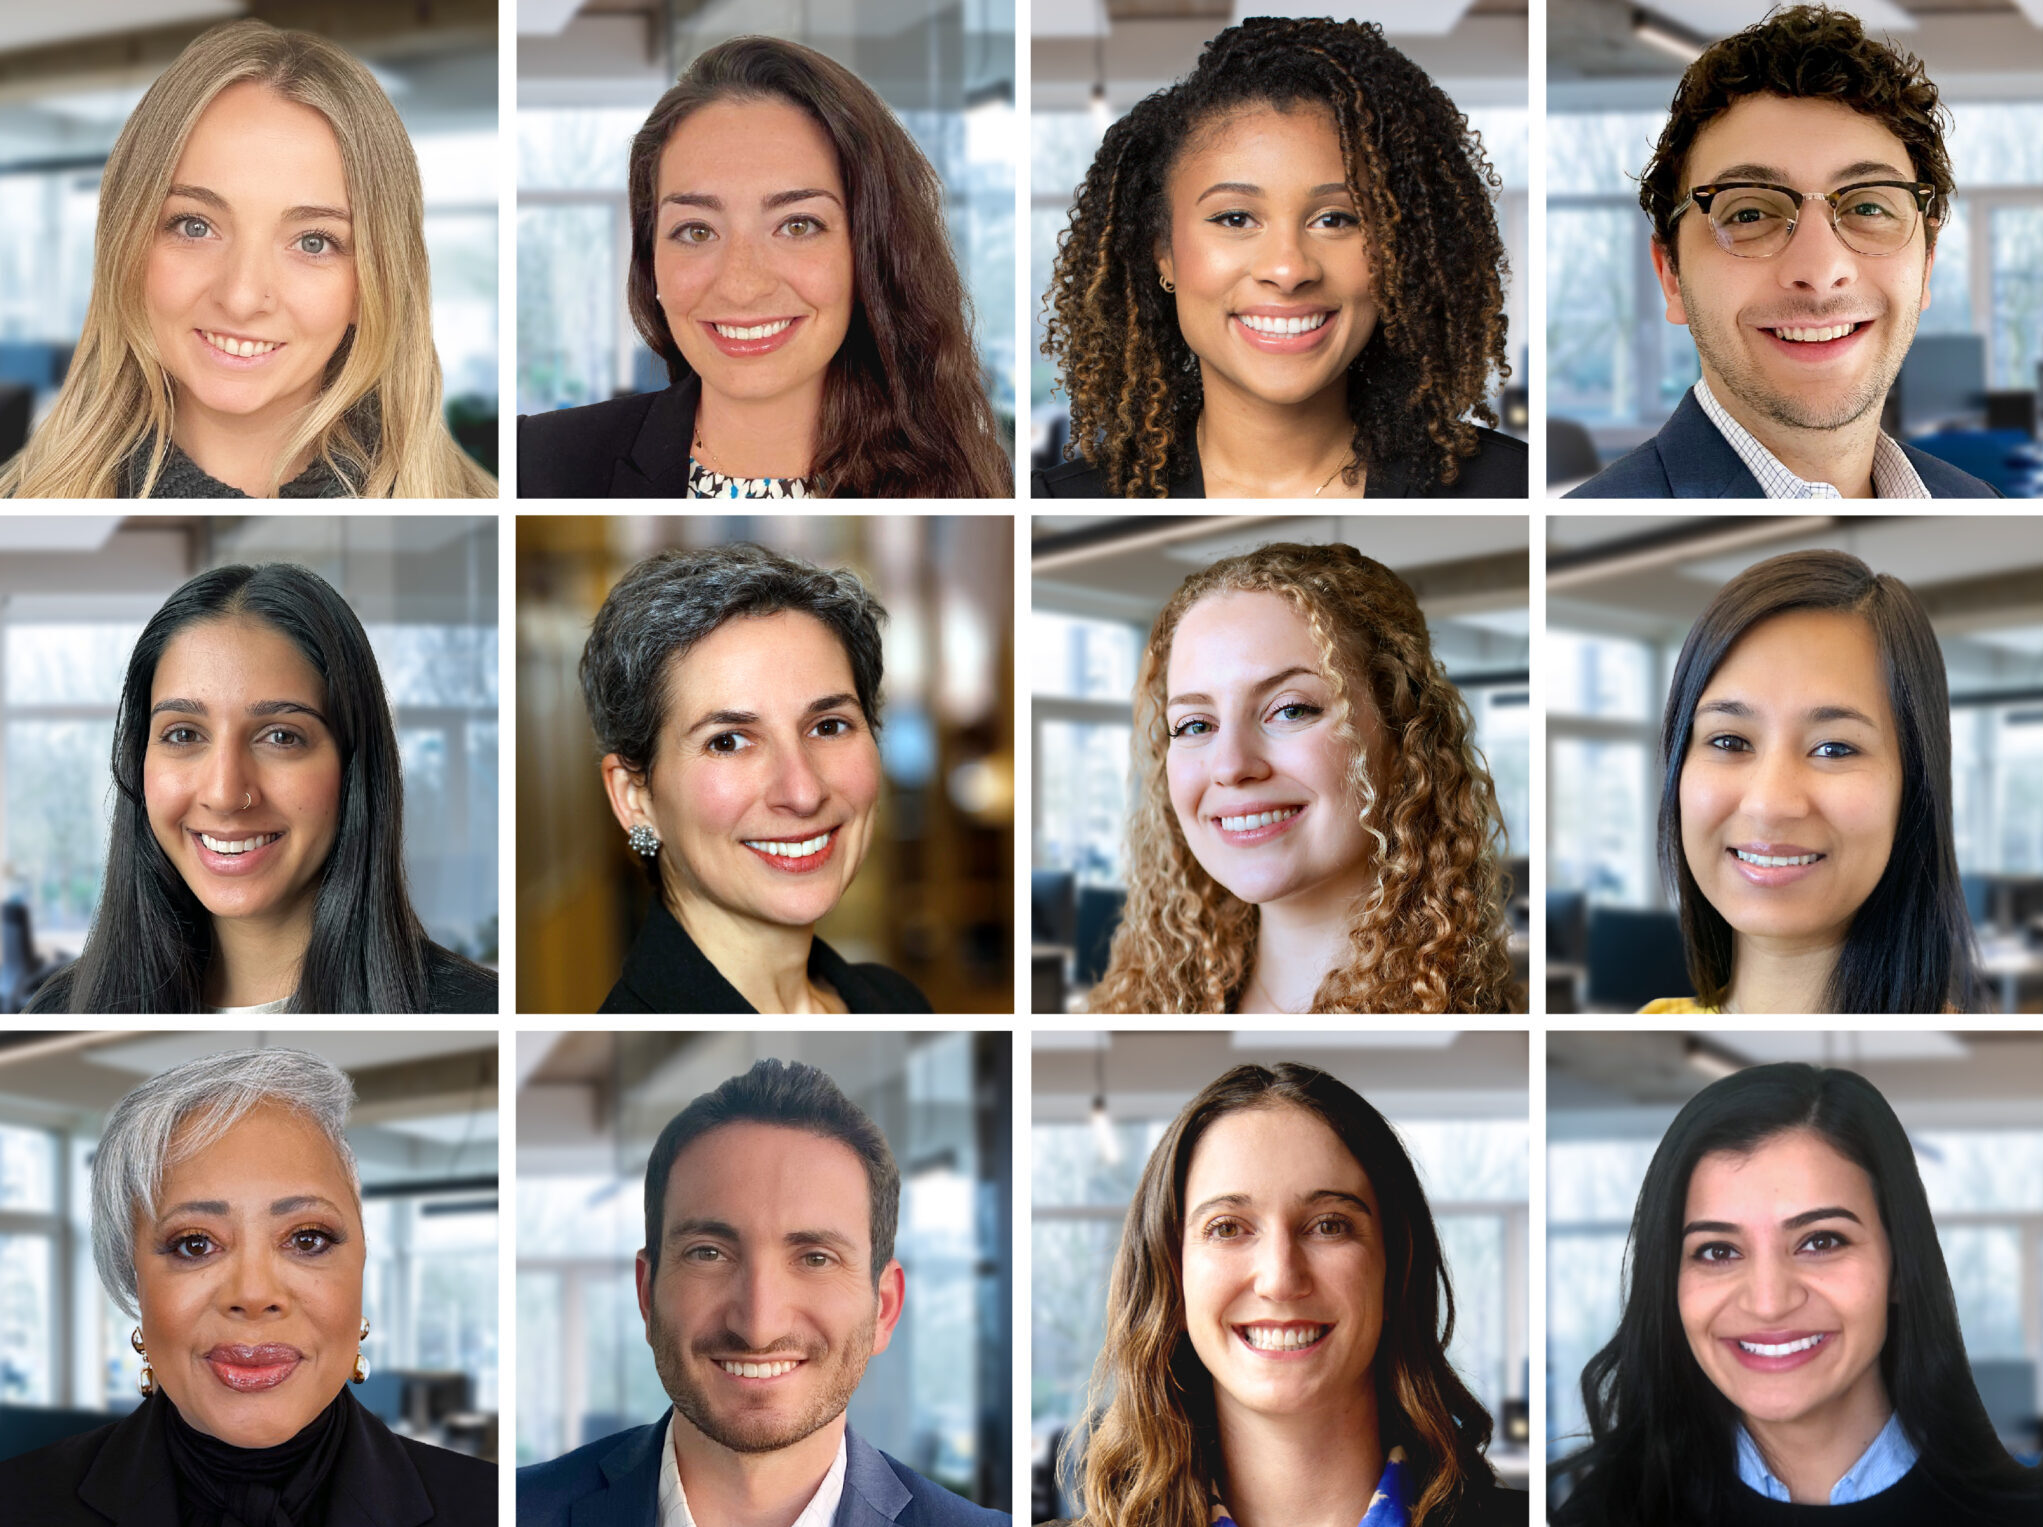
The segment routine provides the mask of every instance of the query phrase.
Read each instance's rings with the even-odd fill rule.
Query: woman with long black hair
[[[2043,1476],[2019,1466],[1999,1441],[1972,1381],[1948,1272],[1909,1138],[1884,1097],[1855,1072],[1778,1063],[1746,1069],[1703,1089],[1677,1114],[1649,1164],[1631,1226],[1624,1308],[1616,1334],[1585,1367],[1581,1381],[1592,1441],[1555,1468],[1572,1490],[1552,1514],[1558,1527],[1687,1527],[1830,1522],[1846,1527],[1936,1522],[1947,1527],[2032,1527],[2043,1515]]]
[[[496,975],[429,941],[411,905],[404,876],[400,763],[394,729],[374,653],[358,620],[338,591],[305,567],[270,564],[216,567],[185,582],[146,624],[130,659],[116,720],[111,770],[116,793],[102,893],[85,950],[37,994],[39,1012],[496,1012]]]

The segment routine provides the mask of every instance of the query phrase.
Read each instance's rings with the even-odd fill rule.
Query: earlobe
[[[629,768],[615,753],[604,755],[600,766],[606,795],[616,820],[627,833],[635,826],[643,825],[657,829],[651,813],[651,802],[648,782]]]
[[[1658,238],[1650,241],[1651,255],[1656,276],[1660,284],[1666,304],[1666,318],[1669,323],[1686,326],[1688,321],[1676,270],[1666,248]]]

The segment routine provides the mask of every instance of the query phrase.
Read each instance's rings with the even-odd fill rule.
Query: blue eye
[[[1211,722],[1197,717],[1184,719],[1169,731],[1170,738],[1177,739],[1190,736],[1204,735],[1214,730]]]

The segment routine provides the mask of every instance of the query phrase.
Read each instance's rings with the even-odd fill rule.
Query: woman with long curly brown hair
[[[1129,819],[1128,899],[1105,974],[1089,1000],[1093,1012],[1496,1012],[1514,1001],[1497,845],[1502,832],[1492,782],[1470,739],[1473,723],[1466,705],[1433,656],[1424,617],[1409,586],[1388,568],[1345,545],[1276,544],[1224,560],[1187,579],[1156,619],[1136,682],[1132,773],[1138,802]]]
[[[1492,1418],[1446,1359],[1455,1321],[1454,1293],[1429,1207],[1411,1160],[1390,1124],[1349,1086],[1316,1067],[1288,1064],[1236,1067],[1208,1086],[1177,1116],[1151,1155],[1128,1213],[1109,1288],[1104,1336],[1083,1420],[1059,1460],[1081,1503],[1080,1527],[1298,1527],[1336,1521],[1370,1527],[1480,1527],[1528,1521],[1528,1498],[1500,1488],[1486,1457]]]
[[[1422,70],[1386,42],[1376,24],[1260,17],[1218,34],[1186,80],[1146,98],[1109,129],[1076,197],[1055,263],[1045,352],[1057,360],[1070,407],[1072,461],[1034,475],[1035,497],[1526,497],[1529,460],[1525,444],[1469,421],[1498,422],[1485,398],[1508,375],[1503,290],[1505,254],[1491,203],[1498,180],[1466,119]]]
[[[705,51],[656,105],[631,145],[628,176],[633,247],[626,294],[635,328],[669,371],[667,389],[519,419],[520,497],[1012,497],[1012,470],[972,343],[968,301],[951,249],[938,174],[873,89],[826,55],[781,39],[743,36]]]

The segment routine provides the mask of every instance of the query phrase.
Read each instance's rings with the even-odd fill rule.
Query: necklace
[[[1352,449],[1321,484],[1314,491],[1313,496],[1318,497],[1331,483],[1335,477],[1343,472],[1353,458]]]
[[[1335,478],[1343,473],[1355,458],[1352,445],[1343,455],[1337,465],[1313,491],[1311,496],[1319,497]],[[1202,457],[1209,456],[1205,440],[1206,430],[1205,417],[1202,412],[1195,427],[1195,442]]]
[[[1295,1011],[1280,1005],[1263,984],[1259,974],[1253,977],[1243,992],[1238,1007],[1239,1012],[1267,1012],[1285,1014]],[[1251,995],[1258,990],[1263,991],[1266,1006],[1251,1006]]]

